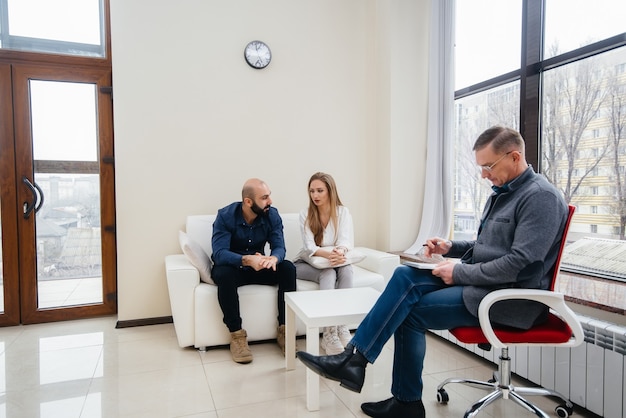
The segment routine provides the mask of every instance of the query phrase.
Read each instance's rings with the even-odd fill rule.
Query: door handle
[[[33,198],[32,202],[24,202],[23,207],[24,219],[28,219],[33,209],[36,214],[40,210],[44,202],[44,195],[42,189],[35,183],[31,183],[26,176],[23,176],[22,180],[24,184],[28,187],[32,194]],[[39,201],[37,204],[37,199]]]

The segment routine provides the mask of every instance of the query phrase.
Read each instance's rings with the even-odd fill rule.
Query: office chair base
[[[557,397],[563,401],[563,404],[559,405],[554,409],[559,418],[568,418],[573,412],[573,404],[566,398],[558,392],[544,388],[516,387],[512,385],[502,385],[497,378],[497,373],[494,373],[494,379],[486,382],[470,379],[459,379],[453,378],[447,379],[437,387],[437,399],[438,403],[445,404],[449,401],[449,395],[443,387],[450,383],[458,383],[484,390],[490,391],[490,393],[476,402],[465,412],[464,417],[469,418],[476,417],[479,412],[495,401],[501,398],[510,400],[537,416],[543,418],[551,418],[546,413],[530,402],[525,399],[522,395],[537,395]]]

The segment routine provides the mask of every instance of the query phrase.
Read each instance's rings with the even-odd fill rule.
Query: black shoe
[[[296,355],[309,369],[322,376],[335,381],[339,381],[341,386],[352,391],[360,393],[364,382],[365,374],[365,368],[368,360],[349,343],[344,352],[336,355],[324,356],[315,356],[303,351],[296,352]]]
[[[424,406],[421,400],[412,402],[402,402],[393,397],[383,401],[377,402],[362,403],[361,408],[366,415],[376,418],[425,418],[425,411]]]

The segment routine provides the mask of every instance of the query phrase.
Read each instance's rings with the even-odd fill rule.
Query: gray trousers
[[[296,278],[315,282],[319,284],[320,290],[324,290],[340,288],[349,288],[353,287],[353,269],[351,265],[348,265],[340,267],[323,269],[318,269],[301,260],[297,260],[294,264],[296,268]]]

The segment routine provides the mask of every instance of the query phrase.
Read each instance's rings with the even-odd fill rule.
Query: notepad
[[[431,270],[435,268],[437,264],[431,263],[424,263],[409,261],[404,261],[403,264],[413,267],[418,269]]]

